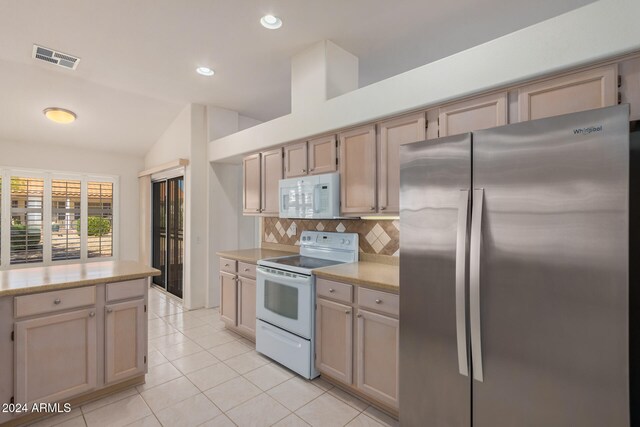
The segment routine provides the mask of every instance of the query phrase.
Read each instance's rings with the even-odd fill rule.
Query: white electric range
[[[342,233],[303,231],[300,240],[300,254],[296,255],[259,260],[257,271],[256,312],[256,350],[285,366],[304,377],[310,379],[319,375],[315,367],[314,359],[315,317],[315,277],[312,273],[313,269],[344,263],[358,261],[358,233]]]

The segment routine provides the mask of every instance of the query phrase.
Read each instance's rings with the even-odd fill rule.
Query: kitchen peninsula
[[[144,381],[144,376],[147,371],[147,317],[148,277],[158,275],[160,271],[132,261],[106,261],[99,262],[16,269],[0,272],[0,336],[4,343],[0,347],[0,403],[19,405],[24,409],[31,408],[33,404],[62,402],[75,405]],[[0,425],[17,425],[47,414],[33,414],[23,410],[0,413]]]

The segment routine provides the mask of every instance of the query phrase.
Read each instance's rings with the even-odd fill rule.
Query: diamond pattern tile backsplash
[[[302,231],[308,230],[315,231],[359,233],[360,252],[375,254],[398,256],[399,252],[399,220],[363,220],[357,219],[321,220],[282,219],[278,218],[266,217],[262,219],[262,241],[272,243],[288,245],[300,245],[299,241]]]

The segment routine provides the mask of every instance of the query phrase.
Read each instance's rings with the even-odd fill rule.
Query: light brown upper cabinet
[[[519,120],[524,121],[537,119],[615,105],[617,101],[617,83],[618,69],[616,64],[580,72],[527,85],[518,89]]]
[[[400,169],[399,148],[401,144],[426,140],[426,124],[425,113],[419,113],[405,116],[382,122],[378,124],[379,149],[378,184],[378,208],[380,213],[399,214],[399,196],[400,182],[399,175]]]
[[[307,156],[307,141],[289,145],[284,147],[285,177],[289,178],[308,175]]]
[[[312,139],[308,141],[292,144],[284,147],[284,177],[289,178],[334,172],[337,170],[336,141],[335,135],[329,135]]]
[[[375,125],[368,125],[339,134],[340,148],[341,212],[348,215],[371,214],[377,211],[376,194],[376,140]]]
[[[282,148],[272,150],[261,153],[261,213],[264,215],[273,215],[277,216],[279,212],[279,180],[283,178],[283,171]]]
[[[441,137],[459,134],[503,125],[507,124],[508,108],[507,92],[500,92],[461,102],[450,104],[439,109],[439,136]]]
[[[243,158],[243,214],[259,214],[261,211],[261,163],[260,152]]]
[[[312,175],[335,172],[337,169],[337,157],[336,138],[334,134],[313,139],[308,141],[308,160],[309,174]]]

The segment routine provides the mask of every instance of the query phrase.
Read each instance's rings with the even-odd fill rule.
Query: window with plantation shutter
[[[52,265],[104,259],[117,259],[118,225],[118,181],[117,177],[18,169],[0,168],[0,270],[30,265]]]
[[[101,257],[111,257],[113,252],[113,184],[104,182],[88,182],[88,195],[87,242],[88,258]]]
[[[39,263],[43,261],[43,213],[44,191],[44,179],[19,176],[11,176],[11,198],[10,259],[10,264]]]
[[[81,180],[63,180],[53,179],[51,187],[52,210],[51,227],[51,238],[52,260],[80,259],[81,255],[81,237],[80,233],[81,201]]]

